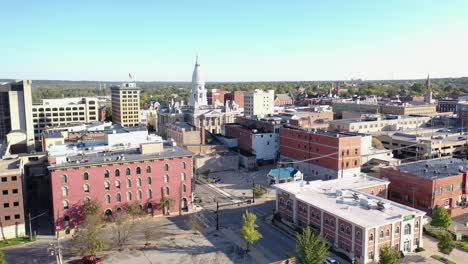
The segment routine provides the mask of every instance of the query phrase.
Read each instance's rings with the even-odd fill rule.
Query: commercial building
[[[349,132],[341,132],[312,129],[304,129],[289,126],[280,129],[280,154],[283,161],[287,160],[296,161],[305,161],[303,162],[294,162],[293,166],[303,172],[306,178],[325,179],[347,178],[359,175],[361,163],[361,135]]]
[[[34,138],[33,117],[32,113],[31,80],[23,80],[17,82],[0,84],[0,141],[4,141],[7,140],[7,135],[12,132],[22,133],[24,139],[19,143],[26,146],[29,150],[33,150],[35,143]]]
[[[124,83],[119,86],[112,86],[111,89],[112,111],[112,119],[113,123],[118,124],[124,127],[134,127],[140,125],[140,88],[137,87],[136,83]]]
[[[167,137],[173,139],[177,144],[181,146],[192,145],[196,145],[205,144],[201,142],[204,141],[204,131],[200,130],[193,126],[185,122],[176,122],[167,126]]]
[[[468,103],[461,103],[457,104],[457,113],[459,120],[460,124],[464,127],[468,127]]]
[[[447,208],[453,217],[468,213],[467,189],[467,178],[468,160],[455,158],[439,158],[408,163],[393,167],[388,167],[380,169],[380,175],[390,181],[389,190],[389,199],[405,205],[429,212],[438,205]]]
[[[434,104],[429,104],[422,102],[401,103],[373,102],[362,102],[358,100],[356,101],[333,101],[333,111],[337,117],[342,117],[343,112],[354,112],[372,114],[397,115],[408,115],[431,116],[437,116],[436,105]]]
[[[79,216],[80,209],[84,202],[92,199],[97,200],[103,207],[102,215],[109,220],[117,213],[122,212],[129,203],[137,202],[143,211],[153,215],[172,214],[189,209],[192,201],[193,182],[192,171],[192,153],[168,142],[163,142],[160,137],[148,134],[147,130],[115,130],[107,131],[104,141],[87,141],[76,144],[55,145],[48,148],[49,169],[52,192],[52,210],[58,231],[68,231],[78,225],[82,219]],[[167,199],[171,201],[168,206],[164,204]]]
[[[364,133],[379,133],[383,131],[394,131],[411,129],[415,129],[421,127],[425,127],[427,123],[431,120],[431,117],[421,116],[402,116],[389,115],[382,117],[369,117],[362,119],[347,119],[333,120],[328,122],[330,130],[347,131],[351,132]]]
[[[222,90],[216,89],[212,89],[207,92],[207,99],[208,105],[219,106],[217,105],[223,106],[225,102],[225,96],[228,92]]]
[[[43,130],[47,128],[67,125],[70,124],[99,122],[99,110],[98,99],[94,97],[90,97],[88,98],[74,98],[52,99],[43,99],[41,104],[36,104],[32,106],[35,139],[40,141],[40,136]]]
[[[303,180],[303,174],[298,170],[292,167],[286,167],[284,168],[279,168],[271,169],[268,174],[269,184],[275,184],[288,182],[295,181],[299,181]]]
[[[412,252],[418,247],[423,247],[423,218],[425,212],[385,199],[388,181],[365,176],[331,180],[330,181],[292,182],[274,185],[277,190],[276,209],[283,221],[289,222],[301,227],[309,226],[316,234],[320,234],[335,250],[345,254],[352,260],[358,260],[361,264],[379,260],[379,252],[381,248],[388,246],[398,251],[406,253]]]
[[[25,229],[25,221],[23,199],[23,183],[21,169],[22,171],[22,162],[20,158],[5,159],[1,159],[1,152],[0,155],[0,189],[1,193],[0,212],[0,220],[2,223],[2,234],[7,239],[24,236],[26,234]]]
[[[244,95],[244,116],[254,116],[261,117],[273,114],[274,112],[274,90],[263,91],[263,90],[256,89],[255,91],[251,92],[246,92]]]
[[[467,98],[465,97],[459,97],[461,98],[453,99],[449,98],[439,99],[437,102],[437,112],[448,112],[455,113],[455,115],[458,111],[458,107],[456,107],[460,104],[467,104],[468,102]]]
[[[245,92],[243,91],[233,91],[229,93],[226,93],[225,96],[225,101],[229,100],[230,101],[235,102],[242,110],[244,107],[244,96]]]
[[[290,119],[288,119],[288,124],[292,126],[297,126],[303,128],[328,129],[329,125],[329,121],[333,120],[333,112],[331,111],[311,112],[313,111],[302,111],[293,113]]]

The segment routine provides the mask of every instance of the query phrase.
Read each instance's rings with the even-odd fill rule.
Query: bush
[[[451,235],[452,235],[450,232],[442,228],[432,226],[428,224],[424,226],[423,229],[424,234],[431,236],[440,240],[443,237],[448,233]]]
[[[415,250],[415,252],[421,252],[425,251],[425,249],[421,247],[417,247]]]
[[[256,187],[255,186],[254,191],[255,198],[259,198],[263,196],[266,192],[264,188],[262,187]]]

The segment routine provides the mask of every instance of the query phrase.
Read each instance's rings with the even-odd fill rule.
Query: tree
[[[6,244],[8,244],[8,241],[5,236],[3,227],[3,223],[1,219],[0,220],[0,232],[2,236],[2,241]]]
[[[400,254],[398,251],[394,250],[390,247],[388,246],[386,246],[380,249],[379,258],[379,264],[398,264],[399,262]]]
[[[147,216],[144,220],[142,224],[142,231],[145,241],[145,246],[150,245],[150,241],[159,238],[160,234],[160,227],[158,223],[153,219],[149,216]]]
[[[189,223],[190,228],[192,232],[192,233],[196,235],[201,233],[202,232],[203,232],[204,227],[202,221],[198,215],[194,214],[192,214],[190,218],[188,223]]]
[[[163,215],[168,215],[170,214],[170,210],[169,210],[171,205],[173,204],[174,200],[170,198],[166,197],[162,197],[160,203],[161,203],[161,207],[163,211]]]
[[[321,264],[326,257],[327,257],[329,248],[325,240],[319,236],[314,234],[309,227],[304,228],[302,234],[297,234],[296,241],[296,246],[295,255],[298,263],[305,264]]]
[[[102,235],[102,220],[99,216],[91,214],[87,216],[82,226],[78,228],[73,235],[71,242],[72,249],[77,255],[82,256],[94,255],[99,252],[105,248],[105,241]]]
[[[451,217],[446,208],[439,206],[437,206],[434,211],[432,215],[432,218],[431,225],[436,227],[440,227],[446,229],[450,226],[452,221]]]
[[[374,137],[372,137],[372,147],[379,149],[384,149],[384,147],[381,141],[378,139]]]
[[[106,106],[105,111],[105,121],[112,121],[112,108],[110,106]]]
[[[257,218],[255,214],[250,212],[247,209],[243,216],[243,225],[240,231],[240,234],[242,238],[243,238],[247,245],[246,250],[247,252],[250,251],[250,248],[253,243],[262,238],[262,236],[258,230],[257,231],[258,226],[255,222]]]
[[[141,205],[136,201],[128,204],[127,204],[126,208],[127,214],[131,216],[133,221],[135,218],[143,215],[143,211]]]
[[[88,216],[98,216],[102,221],[102,217],[100,217],[100,215],[102,211],[101,203],[96,199],[92,199],[88,201],[85,201],[81,209],[81,211],[83,215],[83,219],[84,219]]]
[[[441,235],[440,239],[437,245],[440,252],[441,252],[448,255],[449,254],[450,254],[454,247],[453,238],[451,233],[447,232],[445,232],[445,233]]]
[[[0,264],[7,264],[7,263],[4,257],[4,254],[1,250],[0,253]]]
[[[113,244],[117,247],[119,251],[123,251],[124,247],[128,242],[133,232],[134,226],[133,222],[127,221],[127,220],[124,216],[120,215],[119,214],[116,218],[114,225],[112,227],[112,238]]]

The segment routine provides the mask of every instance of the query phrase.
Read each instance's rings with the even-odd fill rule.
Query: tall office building
[[[24,140],[14,142],[25,144],[29,150],[34,150],[34,134],[32,114],[31,80],[24,80],[11,83],[0,84],[0,141],[3,141],[7,139],[7,134],[14,132],[19,132],[24,134]]]
[[[132,83],[124,83],[119,86],[115,86],[111,87],[112,113],[112,119],[113,123],[118,124],[124,127],[132,127],[140,125],[140,90],[133,81]]]
[[[248,92],[244,94],[244,116],[255,116],[262,117],[268,115],[274,114],[274,90],[269,90],[265,92],[265,91],[258,89],[252,92]]]

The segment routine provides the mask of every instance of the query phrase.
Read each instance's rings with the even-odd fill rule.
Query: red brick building
[[[217,89],[212,89],[207,92],[207,99],[208,105],[224,105],[225,101],[225,95],[229,93],[229,92]]]
[[[274,105],[276,106],[280,106],[293,105],[294,103],[294,101],[292,97],[288,94],[275,94],[274,101]]]
[[[468,161],[454,158],[437,159],[425,160],[411,163],[407,163],[396,167],[391,167],[381,168],[380,173],[381,177],[387,178],[391,182],[389,186],[389,199],[430,213],[435,206],[442,206],[448,209],[453,217],[468,213],[467,192],[467,175]]]
[[[295,127],[285,127],[280,129],[280,154],[283,159],[300,160],[305,160],[308,162],[294,163],[293,166],[304,173],[305,178],[313,178],[328,179],[352,177],[360,174],[361,156],[361,136],[355,133],[330,131],[314,129],[302,129]]]
[[[234,92],[226,93],[224,99],[227,100],[233,101],[237,104],[238,104],[240,108],[244,108],[244,91],[232,91]]]
[[[181,210],[187,210],[191,207],[193,185],[192,170],[192,153],[179,147],[167,145],[160,142],[150,142],[124,148],[106,146],[99,151],[83,148],[80,154],[72,151],[66,152],[49,152],[49,167],[52,190],[54,219],[59,230],[62,231],[76,227],[81,222],[80,209],[84,202],[93,199],[98,201],[102,206],[103,210],[102,214],[109,220],[119,212],[125,211],[127,204],[137,201],[143,211],[153,215],[168,214],[176,214]],[[162,203],[163,198],[170,201],[170,208],[163,208]]]

